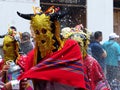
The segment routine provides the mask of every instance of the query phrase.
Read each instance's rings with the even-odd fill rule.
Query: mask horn
[[[17,14],[21,17],[28,20],[31,20],[34,15],[35,14],[23,14],[17,11]]]

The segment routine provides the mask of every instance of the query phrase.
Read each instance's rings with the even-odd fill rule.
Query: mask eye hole
[[[44,40],[41,41],[44,45],[45,41]]]
[[[43,34],[46,34],[47,30],[43,28],[41,31]]]
[[[10,47],[10,44],[6,44],[6,47]]]
[[[37,31],[36,29],[35,34],[39,35],[40,33],[38,29]]]

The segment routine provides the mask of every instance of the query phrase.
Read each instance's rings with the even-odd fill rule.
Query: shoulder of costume
[[[85,59],[86,60],[90,60],[90,62],[96,62],[97,60],[93,57],[91,55],[87,55]]]
[[[33,49],[30,51],[29,51],[27,55],[33,55],[35,51],[35,48]]]
[[[72,39],[68,39],[68,41],[67,39],[65,43],[67,43],[74,44],[78,42]]]

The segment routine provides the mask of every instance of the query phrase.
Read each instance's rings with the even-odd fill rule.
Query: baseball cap
[[[119,38],[119,34],[118,36],[116,33],[112,33],[109,35],[109,39]]]

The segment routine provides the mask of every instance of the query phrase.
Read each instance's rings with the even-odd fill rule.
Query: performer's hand
[[[3,72],[9,71],[8,70],[10,67],[10,65],[4,65],[2,69]]]
[[[20,83],[20,90],[24,90],[27,86],[28,82],[27,83],[27,79],[23,79],[25,80],[21,80]]]
[[[4,89],[2,90],[12,90],[11,82],[8,82],[4,85]]]
[[[3,65],[2,70],[0,72],[0,77],[4,76],[4,73],[7,72],[10,67],[9,65]]]

